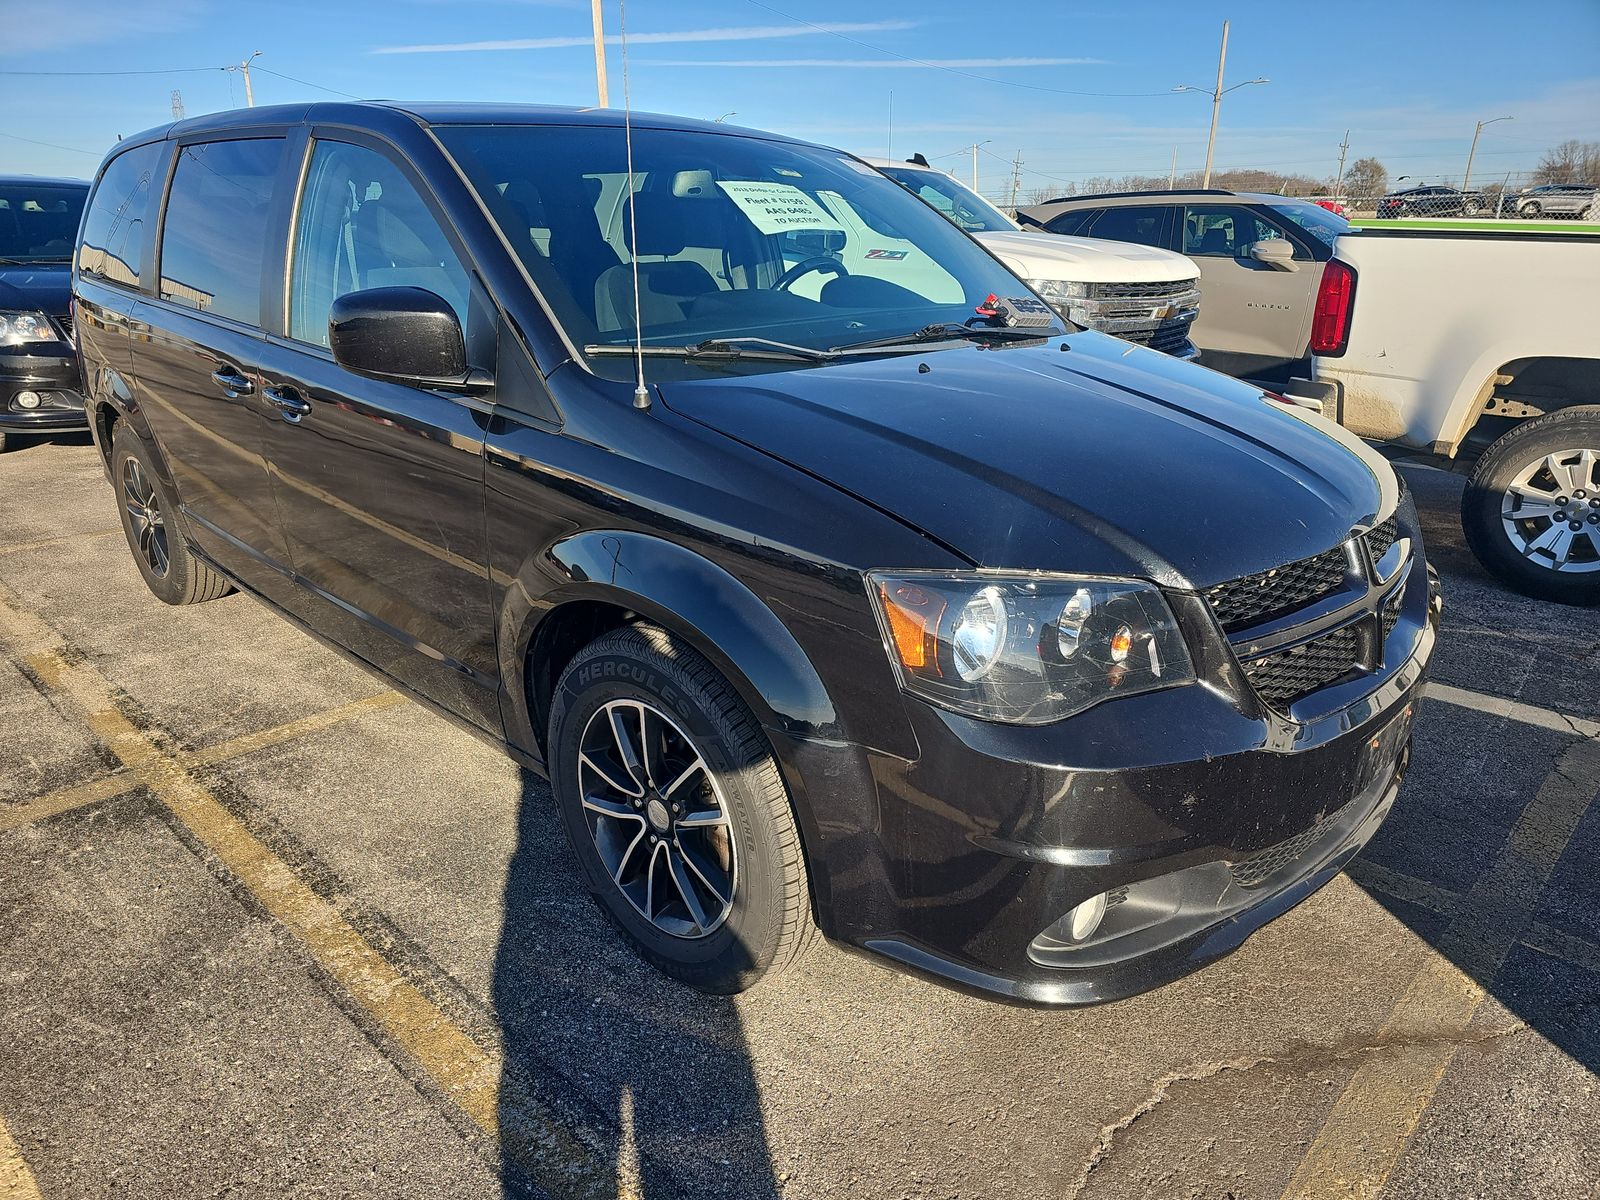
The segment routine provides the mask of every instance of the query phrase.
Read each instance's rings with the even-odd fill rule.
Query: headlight
[[[53,342],[61,340],[60,335],[44,313],[31,311],[2,311],[0,315],[0,345],[14,345],[35,342]]]
[[[1073,299],[1082,299],[1088,297],[1088,284],[1083,282],[1053,279],[1036,279],[1028,280],[1029,286],[1042,298],[1053,306],[1068,302]]]
[[[1068,717],[1104,700],[1193,681],[1194,672],[1186,644],[1160,591],[1151,584],[1133,580],[1077,578],[1038,574],[1003,575],[984,572],[874,573],[867,577],[890,655],[905,690],[937,704],[989,720],[1021,724],[1042,724]]]

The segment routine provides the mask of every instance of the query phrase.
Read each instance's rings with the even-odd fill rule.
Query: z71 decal
[[[903,250],[869,249],[864,256],[869,260],[886,260],[897,261],[906,259],[908,252]]]

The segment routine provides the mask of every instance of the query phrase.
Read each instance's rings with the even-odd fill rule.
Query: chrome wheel
[[[1589,449],[1567,449],[1548,454],[1523,468],[1502,495],[1501,519],[1504,531],[1512,546],[1532,564],[1567,575],[1600,571],[1600,469],[1600,451]]]
[[[685,939],[699,939],[715,932],[730,912],[737,882],[737,865],[727,806],[714,778],[688,735],[668,715],[639,700],[617,700],[606,703],[589,718],[580,740],[577,773],[585,823],[607,873],[635,910],[663,932]]]
[[[170,565],[170,555],[164,517],[157,494],[138,460],[130,455],[123,461],[122,478],[125,506],[129,519],[136,548],[155,577],[165,577]]]

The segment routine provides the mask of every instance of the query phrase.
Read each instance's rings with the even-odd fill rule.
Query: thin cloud
[[[745,41],[812,36],[819,32],[848,33],[899,31],[916,27],[916,22],[900,20],[836,24],[815,28],[790,25],[707,28],[695,30],[629,34],[629,45]],[[375,47],[369,52],[375,54],[410,54],[558,49],[592,45],[592,37],[586,35]],[[620,35],[610,35],[605,39],[608,44],[621,44]]]
[[[1093,58],[1010,58],[991,58],[908,60],[886,59],[741,59],[707,60],[672,59],[662,60],[639,60],[639,66],[679,68],[940,68],[958,69],[979,68],[1023,68],[1082,65],[1108,65],[1108,60]]]

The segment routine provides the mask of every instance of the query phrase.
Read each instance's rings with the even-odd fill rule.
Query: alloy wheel
[[[727,806],[710,770],[687,734],[668,715],[640,700],[609,701],[591,716],[580,739],[577,772],[585,822],[601,860],[613,882],[637,912],[663,933],[686,939],[699,939],[716,931],[731,910],[737,881],[737,865]]]
[[[169,570],[170,560],[167,532],[159,498],[137,458],[125,457],[122,469],[122,479],[126,510],[129,517],[137,549],[154,576],[164,577]]]
[[[1545,455],[1524,467],[1503,493],[1501,515],[1503,528],[1513,547],[1533,564],[1564,574],[1600,572],[1600,451],[1592,449],[1567,449]]]

